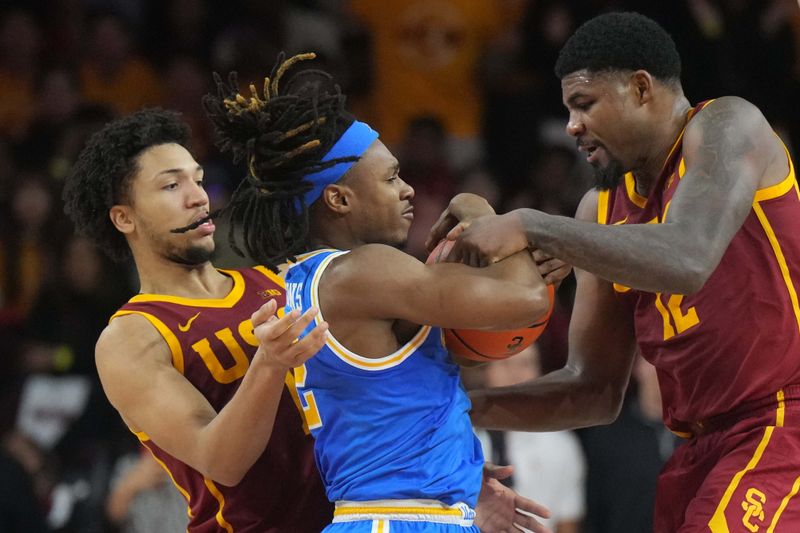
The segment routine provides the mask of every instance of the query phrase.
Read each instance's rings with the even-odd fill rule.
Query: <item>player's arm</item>
[[[576,268],[576,298],[570,323],[568,360],[565,367],[535,380],[512,386],[470,392],[473,407],[471,413],[474,425],[491,429],[535,431],[550,431],[609,423],[618,415],[630,375],[635,353],[635,340],[631,315],[614,294],[612,285],[592,274]],[[596,214],[596,192],[590,192],[579,206],[577,217],[588,221]]]
[[[202,394],[171,365],[171,353],[166,342],[147,320],[135,314],[118,317],[103,331],[96,347],[96,360],[99,376],[108,398],[132,430],[144,432],[162,449],[218,483],[231,486],[237,484],[264,450],[270,438],[287,370],[314,354],[324,342],[324,330],[315,332],[296,343],[291,343],[312,320],[314,312],[307,313],[299,319],[296,313],[277,319],[268,318],[275,312],[275,301],[266,304],[253,315],[254,331],[260,345],[237,391],[227,405],[218,414]]]
[[[323,274],[320,284],[320,304],[326,315],[356,319],[404,320],[412,323],[451,328],[507,329],[527,326],[546,313],[549,307],[548,291],[530,255],[527,251],[485,268],[476,268],[454,263],[441,263],[426,265],[409,255],[385,245],[372,244],[359,247],[334,261]]]
[[[741,226],[751,207],[756,189],[774,183],[787,174],[788,167],[783,149],[764,117],[755,106],[737,97],[723,97],[711,103],[690,122],[685,133],[683,144],[686,171],[672,200],[665,223],[610,226],[604,226],[546,214],[535,210],[521,209],[500,216],[477,219],[462,235],[452,254],[483,254],[489,261],[516,251],[532,243],[538,248],[575,266],[590,271],[603,278],[646,291],[691,294],[700,289],[716,267],[734,235]]]

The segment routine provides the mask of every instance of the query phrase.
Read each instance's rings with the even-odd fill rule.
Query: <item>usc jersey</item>
[[[633,311],[637,341],[642,355],[656,367],[661,389],[666,424],[678,434],[687,433],[691,424],[723,414],[800,397],[800,333],[800,308],[797,291],[800,280],[800,196],[791,159],[787,153],[790,171],[780,183],[757,191],[750,212],[728,247],[718,266],[701,290],[692,295],[645,292],[614,284],[615,293]],[[629,173],[615,189],[600,192],[598,200],[598,222],[602,224],[658,224],[668,220],[670,203],[686,170],[682,151],[683,131],[671,151],[663,170],[647,199],[637,194],[633,175]],[[707,105],[709,100],[690,110],[689,120]]]
[[[332,507],[325,497],[321,481],[314,463],[313,442],[300,414],[293,377],[287,373],[286,384],[279,405],[272,435],[265,450],[239,484],[233,487],[220,485],[165,452],[144,433],[136,433],[140,440],[169,474],[178,489],[188,501],[189,533],[274,533],[288,531],[317,533],[331,520]],[[173,366],[204,395],[215,410],[220,411],[236,392],[258,345],[250,318],[251,314],[267,300],[276,298],[279,310],[285,301],[282,279],[263,267],[220,271],[233,280],[233,288],[224,299],[193,299],[161,295],[139,294],[130,299],[112,318],[130,314],[139,314],[148,320],[159,332],[170,348]]]

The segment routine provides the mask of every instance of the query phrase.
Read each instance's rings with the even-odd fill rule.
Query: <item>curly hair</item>
[[[112,121],[91,136],[66,179],[63,192],[64,209],[74,223],[77,232],[87,237],[115,261],[121,261],[129,257],[131,253],[124,235],[118,231],[109,218],[109,211],[112,206],[126,202],[130,191],[131,180],[138,168],[138,156],[148,148],[162,144],[175,143],[189,149],[190,128],[180,119],[180,113],[154,108],[145,109],[125,117]]]
[[[643,15],[633,12],[613,12],[598,16],[586,22],[570,37],[561,50],[555,66],[555,75],[562,80],[566,75],[585,69],[591,72],[622,70],[645,70],[660,81],[679,84],[681,71],[681,61],[674,42],[670,36],[658,23]]]
[[[228,237],[234,252],[244,255],[236,240],[236,230],[241,227],[244,247],[251,258],[273,269],[282,262],[295,259],[295,255],[307,250],[309,227],[308,207],[302,196],[314,186],[304,176],[347,161],[356,161],[357,157],[334,158],[323,163],[322,159],[354,119],[344,109],[345,97],[326,72],[314,69],[300,70],[282,85],[283,76],[295,63],[315,58],[313,53],[298,55],[286,60],[280,55],[269,76],[265,79],[261,96],[253,83],[248,86],[252,96],[246,97],[241,94],[236,73],[230,73],[226,83],[219,75],[214,74],[218,94],[208,94],[203,100],[205,110],[215,129],[220,150],[232,154],[234,162],[246,162],[248,174],[235,190],[225,211],[232,220]]]

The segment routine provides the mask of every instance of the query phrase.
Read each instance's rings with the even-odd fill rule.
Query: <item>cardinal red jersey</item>
[[[631,307],[635,320],[635,332],[641,354],[657,368],[666,424],[678,433],[690,432],[691,425],[717,416],[798,397],[798,388],[789,385],[800,384],[800,308],[798,304],[797,285],[800,280],[800,196],[788,150],[789,173],[780,183],[757,191],[750,212],[728,247],[718,266],[701,290],[692,295],[645,292],[614,284],[616,295]],[[686,168],[682,153],[683,131],[671,151],[664,168],[647,199],[636,193],[634,177],[629,172],[614,190],[600,192],[598,202],[598,222],[604,224],[657,224],[668,220],[670,201],[680,186]],[[704,102],[689,111],[689,120],[711,102]]]
[[[326,497],[314,460],[312,439],[301,417],[293,378],[288,374],[271,437],[265,450],[238,485],[231,487],[221,485],[166,453],[144,433],[136,433],[142,442],[165,469],[188,502],[189,533],[225,532],[230,533],[306,532],[317,533],[332,519],[332,508]],[[132,298],[111,319],[128,314],[138,314],[146,318],[159,332],[171,350],[173,366],[204,395],[215,410],[220,411],[234,395],[256,351],[257,343],[250,318],[251,314],[269,299],[276,299],[280,310],[285,304],[283,281],[262,266],[249,269],[219,271],[233,279],[233,288],[224,299],[192,299],[172,296],[140,294]]]

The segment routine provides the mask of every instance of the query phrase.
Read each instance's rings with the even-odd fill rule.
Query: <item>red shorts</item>
[[[677,449],[659,477],[654,516],[654,533],[735,532],[749,533],[764,532],[800,533],[800,499],[797,495],[800,488],[800,400],[787,400],[741,417],[731,424],[695,437]]]

